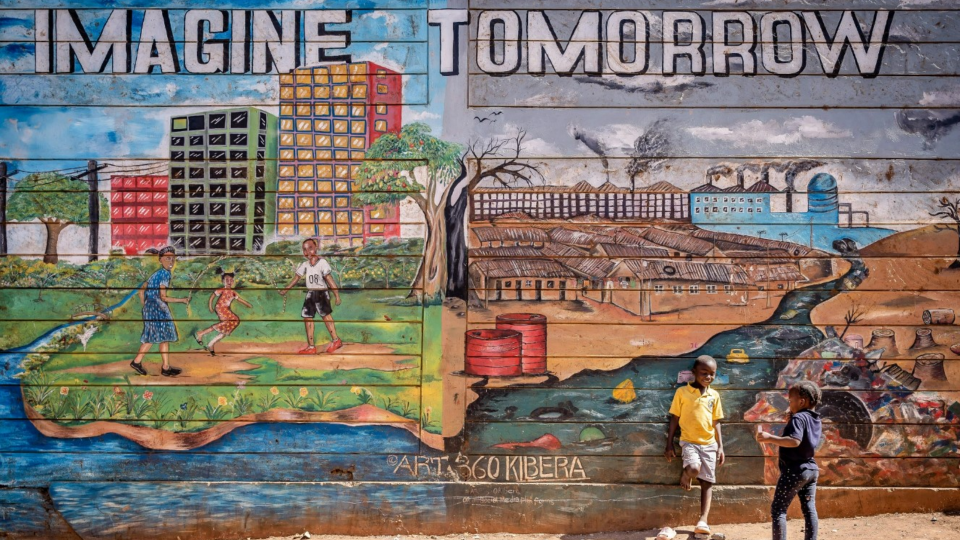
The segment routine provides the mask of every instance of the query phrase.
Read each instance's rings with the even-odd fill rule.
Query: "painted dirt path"
[[[303,342],[290,342],[274,343],[236,342],[221,344],[215,356],[204,350],[190,350],[177,353],[171,362],[184,370],[178,377],[159,377],[157,364],[148,360],[143,364],[151,375],[146,377],[130,377],[131,384],[168,385],[204,385],[220,383],[231,384],[252,380],[253,376],[242,372],[258,368],[250,360],[261,358],[268,358],[289,369],[338,370],[371,369],[381,371],[400,371],[417,367],[413,356],[395,355],[393,347],[383,344],[344,343],[343,347],[334,354],[320,353],[313,355],[299,355],[295,352],[304,346]],[[128,359],[115,362],[71,368],[60,372],[121,377],[132,373]]]

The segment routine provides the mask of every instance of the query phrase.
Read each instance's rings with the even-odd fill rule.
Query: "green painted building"
[[[171,244],[188,255],[262,252],[266,241],[274,234],[277,179],[278,117],[252,107],[244,107],[210,111],[171,118],[170,145],[169,232]]]

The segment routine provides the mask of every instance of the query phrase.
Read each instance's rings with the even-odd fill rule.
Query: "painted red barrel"
[[[513,313],[496,316],[496,329],[513,330],[518,332],[522,335],[521,344],[521,363],[522,373],[527,375],[542,374],[547,371],[547,320],[544,315],[528,313]]]
[[[470,375],[507,377],[521,375],[521,334],[513,330],[492,329],[469,330],[465,334],[466,345],[465,364],[464,372]]]

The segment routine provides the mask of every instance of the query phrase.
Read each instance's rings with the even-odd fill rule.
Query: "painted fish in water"
[[[511,449],[524,448],[539,448],[547,450],[556,450],[561,449],[562,445],[558,438],[553,435],[548,433],[531,441],[521,442],[516,442],[500,443],[492,446],[495,448]]]

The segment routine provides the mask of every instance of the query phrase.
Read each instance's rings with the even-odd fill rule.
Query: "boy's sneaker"
[[[336,340],[328,344],[329,345],[325,349],[327,353],[331,353],[341,348],[342,346],[342,342],[340,339],[336,339]]]
[[[298,354],[305,355],[315,354],[318,352],[317,351],[316,347],[312,345],[308,345],[308,346],[298,351]]]

